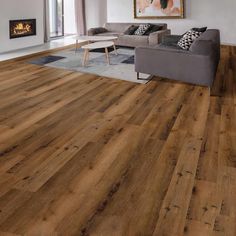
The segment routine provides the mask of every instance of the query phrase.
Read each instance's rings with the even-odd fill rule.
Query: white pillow
[[[200,36],[202,33],[203,32],[199,32],[194,30],[190,30],[184,34],[182,38],[178,41],[178,46],[185,50],[189,50],[189,49],[194,41],[195,40],[200,37]]]
[[[150,24],[141,24],[140,26],[139,24],[139,28],[134,32],[134,35],[140,35],[140,36],[145,34],[149,29],[151,26]]]

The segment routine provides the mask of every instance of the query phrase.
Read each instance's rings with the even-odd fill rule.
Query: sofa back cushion
[[[117,41],[117,44],[121,46],[135,47],[144,46],[148,45],[148,36],[141,36],[125,35],[120,35],[120,36]]]
[[[97,27],[99,28],[94,28],[94,33],[97,34],[106,33],[107,31],[107,29],[102,27]]]
[[[201,35],[199,39],[200,40],[210,40],[214,42],[215,44],[220,45],[220,34],[219,30],[215,29],[209,29]]]
[[[138,26],[130,25],[132,26],[130,26],[125,30],[124,34],[127,35],[133,35],[134,33],[138,28]]]
[[[158,31],[163,30],[163,26],[159,25],[157,25],[151,24],[151,26],[147,32],[146,31],[145,35],[150,35],[150,34]]]
[[[144,23],[105,23],[104,27],[109,31],[117,32],[121,32],[122,33],[126,31],[128,27],[132,25],[137,26],[141,25],[142,24],[146,24]],[[161,26],[163,30],[167,29],[167,24],[163,23],[158,23],[160,24],[154,24],[152,25],[157,25]]]

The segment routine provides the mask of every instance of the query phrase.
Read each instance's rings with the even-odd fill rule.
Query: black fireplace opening
[[[23,37],[31,36],[36,35],[36,19],[23,19],[21,20],[10,20],[9,23],[10,30],[9,28],[10,35],[10,39],[18,38]]]

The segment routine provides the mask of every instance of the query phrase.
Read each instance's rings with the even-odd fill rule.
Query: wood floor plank
[[[190,138],[186,137],[186,139],[180,154],[178,158],[178,162],[174,171],[173,176],[164,200],[159,214],[159,218],[153,235],[179,235],[183,234],[185,225],[186,218],[191,197],[192,194],[197,167],[202,141],[195,138]],[[172,227],[169,227],[169,222],[172,222]]]
[[[7,173],[1,173],[0,178],[0,197],[1,197],[9,191],[11,190],[14,185],[19,179],[18,177],[17,179],[17,177]]]
[[[187,219],[188,217],[188,221],[186,225],[185,230],[189,235],[194,234],[194,227],[197,226],[204,229],[203,231],[207,231],[209,235],[211,231],[212,232],[215,226],[216,217],[219,215],[221,207],[221,194],[217,191],[219,190],[217,184],[212,182],[204,181],[200,180],[202,181],[196,181],[195,186],[194,184],[193,194],[189,208],[188,214]]]
[[[12,189],[0,198],[0,210],[1,208],[0,215],[0,224],[3,222],[10,216],[20,207],[27,201],[31,198],[32,194],[28,192],[24,192],[13,189]]]
[[[218,217],[217,218],[214,230],[212,235],[215,236],[222,236],[226,235],[228,236],[232,236],[236,235],[236,231],[235,218],[228,217],[226,216],[222,216],[222,215]]]
[[[198,167],[197,175],[197,179],[202,180],[208,181],[217,182],[218,164],[218,149],[219,145],[220,129],[220,116],[215,114],[209,113],[208,116],[208,121],[207,121],[205,133],[202,145],[199,162]],[[211,171],[207,170],[211,169]]]
[[[208,236],[213,235],[212,230],[210,225],[202,223],[203,222],[191,220],[187,220],[186,223],[186,225],[184,231],[184,236],[200,236],[198,235],[204,236]]]
[[[0,231],[0,235],[3,236],[20,236],[18,235],[6,232]]]
[[[236,111],[234,107],[227,105],[223,105],[222,108],[222,112],[220,124],[220,132],[219,147],[220,145],[219,152],[219,160],[222,166],[223,165],[229,166],[233,167],[236,167],[236,151],[235,147],[236,137],[236,124],[235,126]]]

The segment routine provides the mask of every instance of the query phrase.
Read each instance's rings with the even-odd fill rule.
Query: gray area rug
[[[34,60],[30,61],[31,64],[42,65],[48,64],[54,62],[65,58],[66,57],[56,56],[49,55],[49,56],[42,57]]]
[[[137,80],[137,76],[134,67],[134,49],[120,48],[117,50],[118,54],[117,56],[114,51],[109,53],[110,57],[110,65],[108,65],[106,60],[105,53],[101,52],[90,52],[88,61],[85,67],[82,66],[83,57],[85,52],[81,49],[78,50],[76,54],[74,50],[66,50],[53,54],[53,56],[57,57],[61,57],[63,59],[52,62],[45,64],[46,66],[63,69],[85,73],[94,74],[100,76],[129,81],[139,83],[145,84],[151,79],[151,75],[141,74],[140,73],[140,77],[148,80]],[[39,57],[40,63],[41,61]]]

